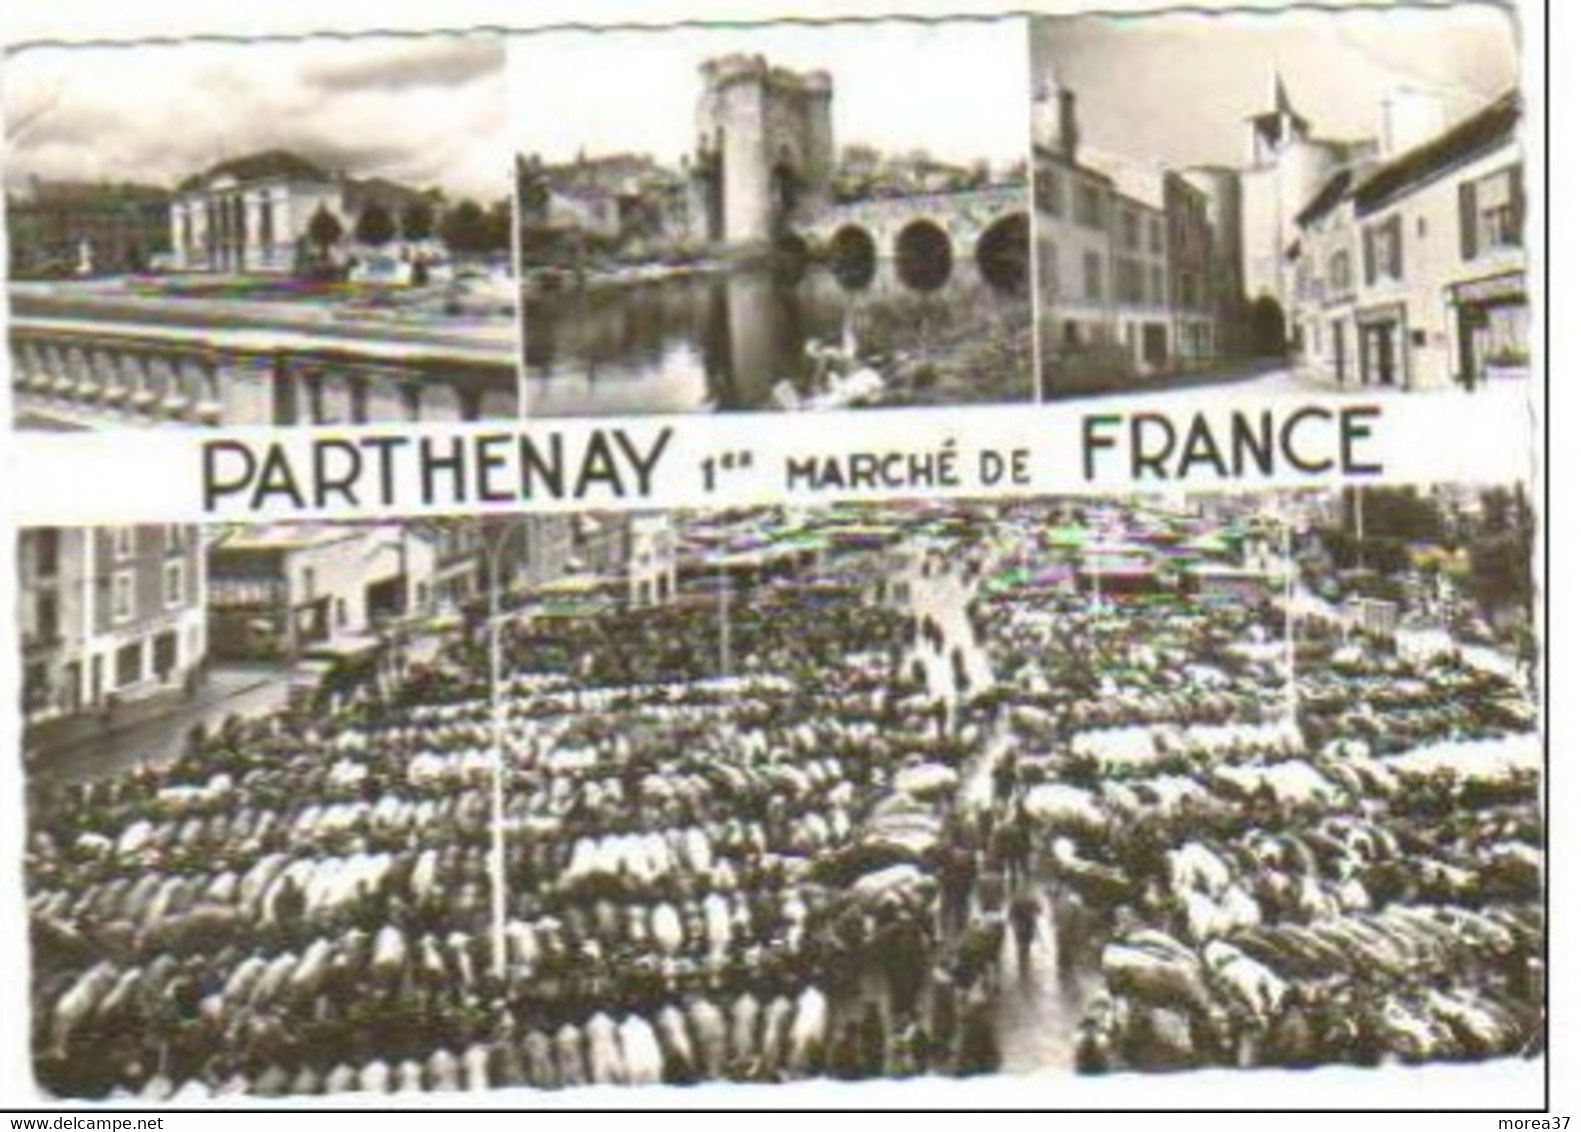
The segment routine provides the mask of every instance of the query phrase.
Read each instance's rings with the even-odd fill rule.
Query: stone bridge
[[[321,331],[199,328],[81,318],[21,317],[10,320],[9,339],[14,414],[20,426],[84,428],[168,425],[185,426],[389,423],[514,418],[519,415],[517,368],[513,354],[491,349],[427,343],[349,339]]]
[[[797,233],[812,249],[840,261],[897,260],[905,276],[908,264],[927,268],[921,273],[948,277],[955,262],[975,262],[991,283],[1004,270],[1019,271],[1023,284],[1030,251],[1029,188],[1021,183],[962,191],[874,199],[831,206],[810,222],[797,226]]]

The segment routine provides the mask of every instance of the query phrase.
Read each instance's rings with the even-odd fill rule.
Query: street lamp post
[[[492,970],[503,984],[508,974],[507,934],[507,888],[505,838],[506,711],[501,599],[501,575],[504,553],[515,527],[506,525],[491,539],[484,533],[482,540],[488,572],[489,603],[488,628],[491,740],[490,862]]]

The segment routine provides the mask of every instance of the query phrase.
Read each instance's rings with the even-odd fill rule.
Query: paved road
[[[180,755],[189,729],[198,722],[212,728],[231,714],[254,718],[285,706],[288,686],[284,674],[260,667],[213,668],[205,685],[194,702],[174,704],[170,712],[96,733],[67,747],[41,752],[35,758],[33,774],[53,782],[82,781],[123,772],[137,766],[166,763]]]
[[[1073,973],[1063,982],[1058,970],[1054,924],[1046,884],[1034,882],[1042,912],[1025,967],[1020,964],[1014,941],[1007,935],[1002,962],[1003,978],[995,1009],[1003,1072],[1018,1074],[1044,1070],[1070,1071],[1074,1064],[1074,1046],[1081,1005],[1097,980],[1089,973]],[[915,614],[931,616],[941,629],[945,646],[936,653],[925,640],[904,662],[920,657],[927,670],[930,693],[954,702],[956,695],[950,653],[960,647],[973,688],[985,687],[993,678],[987,650],[974,641],[966,611],[975,589],[959,573],[934,569],[924,576],[920,554],[902,578],[908,587],[908,608]],[[967,809],[991,803],[993,768],[1010,740],[1000,728],[986,740],[979,757],[963,768],[957,803]]]

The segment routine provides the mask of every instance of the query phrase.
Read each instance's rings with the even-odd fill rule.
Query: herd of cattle
[[[1299,727],[1289,719],[1284,651],[1263,647],[1278,615],[1241,606],[1093,608],[1069,596],[1028,591],[979,604],[1015,738],[1018,804],[1047,838],[1067,961],[1086,951],[1107,984],[1082,1021],[1082,1059],[1089,1068],[1333,1063],[1485,1058],[1539,1050],[1543,1015],[1542,835],[1538,799],[1542,754],[1523,695],[1506,679],[1449,659],[1409,664],[1377,648],[1328,639],[1301,642]]]
[[[1025,588],[973,600],[973,636],[993,665],[992,683],[959,686],[949,728],[912,659],[931,642],[878,563],[835,585],[765,585],[733,609],[727,643],[711,608],[680,607],[519,624],[507,635],[501,861],[493,859],[495,735],[482,641],[462,637],[388,701],[367,699],[333,718],[229,721],[170,764],[78,786],[32,785],[27,873],[33,936],[34,1057],[40,1085],[57,1096],[171,1098],[692,1082],[992,1070],[1005,859],[991,847],[1004,830],[1033,834],[1013,857],[1011,890],[1049,886],[1062,968],[1103,986],[1080,1021],[1077,1067],[1089,1070],[1487,1057],[1529,1051],[1542,1029],[1542,834],[1535,793],[1541,754],[1510,683],[1452,662],[1407,665],[1369,647],[1307,641],[1302,650],[1299,727],[1287,718],[1284,672],[1266,645],[1276,612],[1184,602],[1167,612]],[[988,530],[958,554],[974,579],[992,573],[995,550]]]
[[[696,641],[697,667],[658,685],[591,690],[563,674],[518,669],[506,690],[505,925],[491,930],[490,787],[493,765],[490,704],[476,695],[471,646],[415,681],[401,704],[366,704],[343,717],[299,727],[282,718],[230,723],[171,765],[115,780],[34,792],[28,872],[35,941],[35,1055],[39,1080],[55,1094],[193,1098],[205,1095],[733,1079],[769,1081],[837,1071],[835,1037],[852,1031],[862,987],[903,924],[915,940],[931,929],[931,888],[924,869],[896,864],[936,835],[948,801],[930,780],[908,795],[894,784],[907,767],[961,759],[961,744],[937,733],[923,699],[894,682],[887,644],[903,645],[907,616],[862,604],[853,591],[842,601],[737,617],[734,652],[749,675],[723,679],[702,666],[717,653]],[[696,614],[687,632],[705,638],[712,623]]]

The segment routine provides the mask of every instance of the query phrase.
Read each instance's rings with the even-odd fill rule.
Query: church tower
[[[1310,126],[1307,120],[1294,110],[1289,94],[1278,71],[1270,70],[1270,86],[1268,108],[1250,118],[1251,136],[1250,164],[1255,167],[1273,163],[1289,147],[1308,138]]]
[[[1282,354],[1288,342],[1289,281],[1286,277],[1285,253],[1298,235],[1295,219],[1346,159],[1346,146],[1313,136],[1309,121],[1298,112],[1280,73],[1271,70],[1265,108],[1248,118],[1249,136],[1248,163],[1240,170],[1242,279],[1246,301],[1251,304],[1250,336],[1256,353]]]

